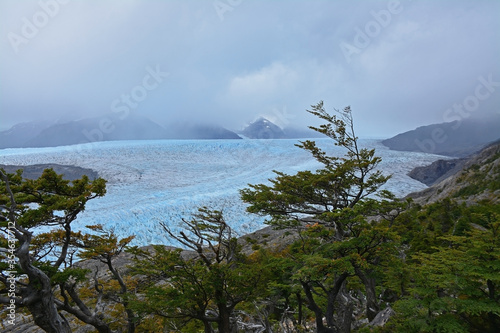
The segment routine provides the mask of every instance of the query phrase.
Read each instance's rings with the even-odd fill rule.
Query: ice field
[[[53,163],[91,168],[107,181],[107,193],[104,197],[90,201],[75,223],[76,229],[83,229],[85,225],[101,223],[122,236],[136,234],[135,245],[169,243],[158,222],[163,221],[174,227],[184,218],[188,218],[198,207],[205,206],[223,211],[227,222],[240,234],[251,232],[264,226],[264,217],[247,213],[239,197],[239,190],[250,184],[264,183],[274,175],[272,169],[292,174],[300,170],[315,169],[321,166],[305,151],[295,146],[297,139],[284,140],[194,140],[128,141],[100,142],[61,147],[10,149],[0,150],[0,163],[20,165]],[[442,156],[420,153],[392,151],[380,144],[379,140],[359,140],[362,146],[376,149],[376,155],[382,157],[381,171],[394,176],[384,187],[399,196],[427,188],[423,184],[408,177],[406,173],[417,166],[429,164]],[[335,146],[330,139],[314,139],[317,143],[331,154],[344,155],[344,150]]]

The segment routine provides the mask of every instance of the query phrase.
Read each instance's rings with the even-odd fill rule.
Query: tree
[[[450,234],[439,237],[429,251],[421,250],[412,254],[408,263],[408,269],[411,275],[411,282],[408,287],[408,293],[400,300],[396,302],[394,306],[398,313],[397,317],[393,319],[388,328],[391,331],[420,332],[500,332],[500,294],[498,290],[500,286],[500,221],[497,217],[483,217],[483,221],[492,219],[486,228],[476,224],[466,235],[457,236]],[[470,210],[478,209],[473,206]]]
[[[255,256],[260,264],[265,266],[269,275],[266,280],[267,286],[267,293],[261,296],[260,303],[266,304],[268,308],[267,326],[272,326],[271,321],[278,322],[283,332],[299,332],[305,325],[307,314],[303,305],[303,297],[300,284],[293,279],[293,273],[296,266],[296,263],[290,255],[290,250],[288,247],[282,250],[264,249],[259,249],[251,255]]]
[[[88,323],[93,325],[101,332],[108,332],[107,326],[96,313],[87,312],[77,307],[71,307],[67,299],[62,300],[56,297],[55,285],[68,285],[68,291],[73,290],[68,284],[75,284],[84,279],[85,272],[73,266],[73,256],[75,252],[71,245],[73,240],[72,223],[85,208],[87,201],[105,195],[105,181],[101,178],[91,181],[85,176],[71,183],[55,173],[52,169],[46,169],[38,180],[22,180],[22,172],[6,175],[1,169],[0,196],[1,221],[0,230],[4,233],[3,244],[8,246],[1,251],[9,258],[8,265],[3,265],[0,280],[3,284],[0,300],[2,304],[14,304],[18,307],[26,307],[33,316],[35,323],[47,332],[71,332],[69,323],[61,312],[62,308]],[[34,236],[33,230],[40,227],[57,227],[54,231]],[[13,293],[8,293],[13,274],[21,279],[16,281]],[[79,299],[77,294],[70,294],[71,299],[78,304]]]
[[[118,238],[113,231],[105,230],[102,225],[86,226],[97,234],[84,234],[77,238],[76,243],[78,247],[83,250],[78,253],[78,257],[88,260],[95,260],[100,262],[106,266],[112,277],[111,281],[115,280],[118,284],[117,288],[108,282],[108,287],[106,291],[104,287],[105,282],[97,280],[98,271],[97,267],[94,276],[94,286],[95,296],[98,304],[102,301],[103,297],[106,297],[114,302],[123,306],[126,317],[126,321],[127,333],[134,333],[138,322],[137,316],[129,305],[130,290],[136,286],[137,282],[131,279],[130,276],[124,276],[114,264],[113,260],[119,256],[129,245],[136,236],[131,236],[121,239]],[[66,284],[60,286],[61,293],[65,292]]]
[[[297,264],[294,277],[301,285],[309,307],[315,314],[318,332],[349,332],[353,308],[352,292],[348,290],[350,281],[355,277],[363,283],[366,300],[366,316],[372,320],[380,309],[376,289],[377,267],[381,266],[385,252],[395,250],[390,241],[396,236],[388,230],[402,205],[394,201],[394,195],[379,189],[389,178],[376,169],[381,160],[372,149],[360,148],[355,134],[351,108],[347,107],[333,115],[327,114],[321,101],[308,112],[327,122],[318,128],[310,128],[331,138],[336,145],[346,149],[345,157],[330,156],[313,141],[307,140],[297,146],[306,150],[324,166],[316,171],[301,171],[294,175],[289,175],[275,171],[277,177],[270,180],[271,185],[257,184],[241,191],[241,198],[250,204],[248,211],[269,216],[268,224],[280,229],[297,229],[302,236],[292,247],[292,255]],[[378,191],[380,199],[373,198]],[[322,318],[326,317],[326,327]]]
[[[242,253],[231,228],[225,221],[221,212],[201,208],[192,220],[183,220],[184,230],[176,234],[166,224],[162,223],[165,232],[191,252],[155,245],[152,252],[135,248],[130,250],[137,258],[133,267],[135,273],[143,278],[147,286],[143,292],[143,297],[135,300],[135,309],[144,314],[151,314],[185,324],[193,319],[201,322],[206,333],[214,332],[212,324],[216,325],[220,333],[235,332],[236,326],[235,309],[240,303],[254,299],[262,286],[262,271]]]

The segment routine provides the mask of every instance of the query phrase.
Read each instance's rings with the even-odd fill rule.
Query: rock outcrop
[[[455,174],[461,170],[466,160],[464,157],[460,159],[442,160],[438,160],[427,166],[417,167],[412,170],[408,174],[411,178],[419,181],[429,186],[439,182]]]

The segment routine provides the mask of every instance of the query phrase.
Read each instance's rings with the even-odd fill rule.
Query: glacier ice
[[[132,234],[136,236],[135,245],[164,244],[170,242],[158,223],[163,220],[174,228],[184,219],[188,219],[200,207],[205,206],[223,211],[227,221],[239,234],[249,233],[264,226],[265,217],[246,213],[244,204],[239,197],[239,190],[250,184],[265,183],[274,176],[273,169],[291,174],[308,169],[313,170],[321,166],[307,152],[295,146],[299,140],[171,140],[98,142],[62,147],[6,149],[0,150],[1,163],[21,165],[52,163],[77,166],[94,169],[107,181],[107,195],[91,201],[75,222],[76,230],[82,230],[85,225],[100,224],[113,229],[122,237]],[[394,175],[384,187],[399,196],[427,188],[424,184],[410,178],[406,175],[413,167],[429,164],[442,156],[421,153],[393,151],[382,145],[379,140],[360,140],[361,145],[368,148],[376,148],[376,155],[382,157],[380,168],[384,173]],[[313,139],[330,154],[343,155],[344,151],[327,139]]]

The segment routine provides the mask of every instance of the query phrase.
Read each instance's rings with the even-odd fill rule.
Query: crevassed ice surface
[[[158,222],[164,222],[176,229],[183,218],[188,219],[200,207],[205,206],[223,211],[227,222],[241,235],[254,231],[264,226],[265,217],[247,213],[245,204],[240,200],[239,190],[250,184],[267,183],[274,175],[273,170],[293,174],[301,170],[314,170],[322,166],[307,153],[294,145],[300,141],[294,140],[192,140],[130,141],[100,142],[61,147],[10,149],[0,150],[0,163],[22,165],[53,163],[91,168],[107,181],[107,193],[104,197],[92,200],[88,203],[85,211],[80,214],[74,225],[76,230],[83,230],[85,225],[102,224],[108,228],[113,228],[118,235],[124,237],[132,234],[136,236],[135,245],[165,244],[170,242]],[[429,164],[442,157],[433,154],[392,151],[381,144],[379,140],[360,140],[361,147],[376,148],[376,155],[383,158],[379,167],[384,173],[394,175],[384,187],[400,197],[427,187],[405,175],[415,167]],[[341,156],[346,151],[336,146],[328,139],[313,139],[330,154]]]

